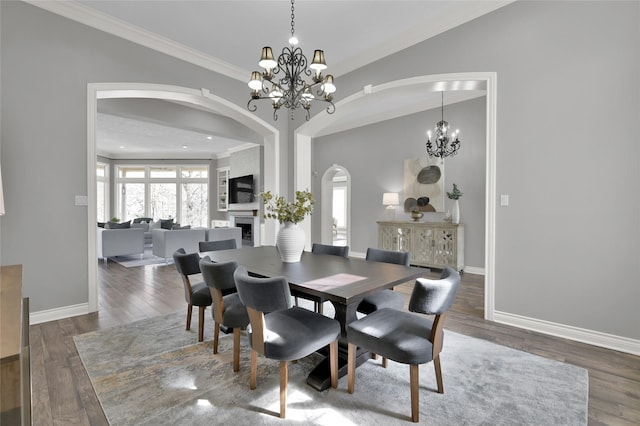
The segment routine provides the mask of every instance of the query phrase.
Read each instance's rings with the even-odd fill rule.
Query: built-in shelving
[[[228,189],[229,167],[223,167],[217,169],[217,211],[228,211]]]

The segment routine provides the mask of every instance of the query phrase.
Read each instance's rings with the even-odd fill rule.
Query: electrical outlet
[[[501,194],[503,195],[500,195],[500,206],[508,206],[509,204],[509,195],[505,194]]]

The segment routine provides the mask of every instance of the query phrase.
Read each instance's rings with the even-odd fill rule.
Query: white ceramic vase
[[[296,224],[290,222],[286,222],[283,227],[279,230],[276,243],[282,262],[287,263],[292,263],[299,262],[305,246],[306,237],[304,231]]]
[[[460,217],[459,200],[454,200],[453,210],[452,215],[452,223],[457,224],[461,223],[460,222]]]

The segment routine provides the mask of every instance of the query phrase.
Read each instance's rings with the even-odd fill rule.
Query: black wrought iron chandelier
[[[327,68],[323,50],[315,50],[312,63],[307,68],[307,59],[304,55],[301,48],[296,46],[298,42],[294,32],[294,0],[291,0],[291,37],[289,41],[290,46],[283,48],[276,62],[271,47],[263,47],[259,66],[263,68],[265,72],[253,71],[248,85],[251,89],[251,98],[248,102],[247,107],[249,111],[254,112],[258,109],[254,101],[267,99],[271,101],[274,109],[274,120],[278,119],[277,112],[283,106],[291,111],[291,117],[293,120],[293,111],[298,108],[303,108],[306,112],[306,120],[309,120],[311,105],[315,102],[323,102],[328,104],[326,111],[331,115],[335,110],[332,94],[336,91],[332,75],[323,76],[321,72]],[[311,77],[310,83],[304,80],[304,76]]]
[[[457,130],[453,133],[450,139],[448,135],[449,126],[448,122],[444,120],[444,109],[443,92],[441,92],[442,105],[441,108],[441,121],[438,122],[435,127],[435,135],[434,139],[435,147],[432,145],[431,138],[431,131],[427,132],[428,139],[426,143],[426,148],[427,154],[431,157],[438,157],[443,158],[455,155],[460,148],[459,131]]]

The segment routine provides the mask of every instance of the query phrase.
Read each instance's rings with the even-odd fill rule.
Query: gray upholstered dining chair
[[[369,314],[383,308],[402,309],[404,305],[404,297],[401,293],[396,293],[392,290],[382,290],[367,296],[362,300],[358,306],[357,311],[365,314]],[[401,252],[372,248],[368,248],[366,254],[366,260],[380,262],[409,266],[410,258],[410,252]]]
[[[341,332],[339,322],[335,320],[305,309],[293,306],[289,285],[285,277],[261,278],[249,276],[245,267],[239,266],[234,275],[240,300],[246,307],[250,320],[250,325],[247,329],[252,347],[251,356],[250,389],[256,389],[257,373],[257,355],[261,354],[267,358],[280,361],[280,417],[284,419],[286,411],[286,398],[288,379],[288,362],[300,359],[328,345],[329,351],[331,386],[336,389],[338,378],[338,361],[337,356],[338,342]]]
[[[182,279],[185,293],[185,299],[188,305],[187,310],[187,315],[186,330],[190,330],[193,306],[198,306],[199,310],[198,322],[198,341],[202,343],[204,334],[204,320],[206,307],[211,306],[212,302],[211,294],[208,287],[204,282],[200,282],[193,284],[191,283],[190,276],[202,273],[199,266],[200,258],[199,253],[193,253],[187,254],[182,247],[173,253],[173,257],[176,268]]]
[[[311,252],[315,254],[322,254],[338,256],[344,257],[348,257],[349,250],[349,246],[337,246],[317,243],[313,243]],[[325,300],[319,297],[311,298],[309,295],[304,297],[311,300],[314,302],[314,308],[315,312],[322,314],[323,312],[323,304]]]
[[[312,243],[312,253],[319,254],[335,255],[336,256],[348,257],[349,250],[349,246],[338,246],[316,243]]]
[[[232,238],[232,239],[221,240],[215,241],[199,241],[199,252],[216,251],[220,250],[237,249],[236,240]]]
[[[409,311],[427,315],[436,315],[433,320],[409,312],[386,308],[379,310],[347,325],[348,353],[348,392],[353,393],[355,385],[355,362],[356,346],[371,351],[397,362],[410,365],[411,409],[412,421],[419,422],[419,365],[433,360],[439,394],[444,392],[440,360],[439,355],[443,345],[443,325],[446,313],[453,304],[460,282],[460,274],[455,270],[448,267],[443,270],[439,280],[420,278],[416,280],[409,304]]]
[[[233,372],[239,372],[240,331],[245,328],[249,323],[249,318],[245,307],[240,300],[237,292],[223,295],[236,288],[233,274],[238,266],[236,261],[217,263],[212,262],[210,258],[207,256],[200,261],[200,268],[204,280],[210,291],[213,302],[212,316],[214,320],[214,330],[213,351],[214,355],[218,353],[218,349],[220,325],[233,329]]]
[[[368,314],[384,308],[388,308],[402,310],[404,306],[405,300],[404,295],[397,293],[391,289],[385,289],[364,297],[358,306],[357,311],[361,313]],[[373,248],[368,248],[366,254],[365,260],[410,266],[410,252],[402,252]],[[387,360],[383,357],[382,363],[383,367],[387,368]]]

